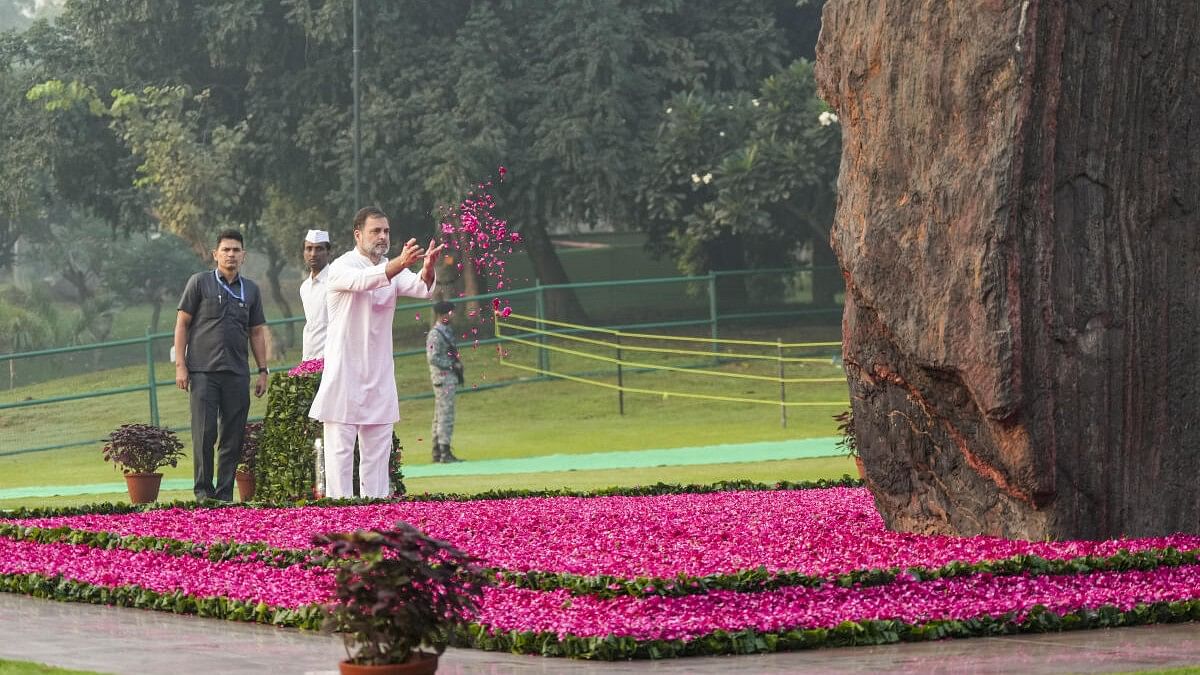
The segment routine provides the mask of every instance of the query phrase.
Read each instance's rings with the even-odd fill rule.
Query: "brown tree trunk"
[[[843,129],[842,173],[832,242],[847,282],[844,347],[858,443],[877,504],[889,526],[901,530],[1030,538],[1096,538],[1200,531],[1200,424],[1196,407],[1200,399],[1200,189],[1200,4],[1192,0],[971,2],[830,0],[824,11],[816,74],[823,97],[838,113]]]
[[[160,295],[152,301],[151,333],[157,333],[161,317],[161,313],[164,300]]]
[[[539,282],[544,285],[568,284],[569,280],[561,261],[556,252],[545,228],[539,224],[530,224],[521,230],[524,244]],[[573,289],[550,289],[545,291],[545,304],[546,318],[576,322],[586,322],[586,314]]]
[[[282,271],[287,268],[288,259],[273,245],[266,246],[269,262],[267,274],[272,293],[277,305],[281,309],[283,317],[289,317],[293,316],[290,304],[282,290],[281,279]],[[289,349],[295,346],[296,342],[295,322],[288,322],[286,326],[286,348]]]

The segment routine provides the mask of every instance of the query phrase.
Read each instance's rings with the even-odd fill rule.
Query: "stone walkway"
[[[452,649],[442,656],[439,675],[492,675],[656,673],[738,674],[829,673],[1022,673],[1026,674],[1123,672],[1200,665],[1200,623],[866,647],[827,649],[761,656],[699,658],[625,662],[590,662]],[[0,657],[114,674],[231,675],[259,675],[263,673],[334,674],[344,653],[339,638],[265,626],[139,610],[57,602],[0,593]]]

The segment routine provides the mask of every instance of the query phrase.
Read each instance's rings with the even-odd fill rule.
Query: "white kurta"
[[[433,288],[426,286],[421,277],[406,268],[388,282],[385,272],[386,258],[376,265],[355,249],[342,255],[329,265],[327,301],[328,324],[322,380],[309,412],[310,417],[321,421],[363,425],[395,423],[400,419],[393,364],[392,323],[397,297],[402,296],[425,299],[432,297]]]
[[[323,357],[328,324],[327,305],[326,300],[330,265],[326,265],[315,278],[311,274],[301,283],[300,292],[305,318],[302,345],[302,360],[306,361]]]

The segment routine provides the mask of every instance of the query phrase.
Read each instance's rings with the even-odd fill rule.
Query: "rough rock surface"
[[[856,430],[870,488],[890,528],[967,535],[983,533],[1022,538],[1098,538],[1200,531],[1200,2],[1194,0],[1056,1],[830,0],[825,7],[817,57],[818,86],[844,126],[838,212],[831,238],[847,283],[844,346]]]

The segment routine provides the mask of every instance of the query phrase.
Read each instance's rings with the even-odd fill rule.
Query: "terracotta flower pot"
[[[380,665],[359,665],[345,661],[339,662],[340,675],[432,675],[438,668],[438,655],[424,652],[416,652],[407,663]]]
[[[131,473],[124,474],[131,503],[136,504],[142,504],[155,502],[159,493],[162,477],[162,473]]]
[[[865,469],[863,461],[857,454],[854,458],[860,479],[866,479]]]
[[[239,470],[235,474],[235,479],[238,490],[240,501],[244,502],[251,501],[255,495],[256,487],[256,479],[253,473]]]

